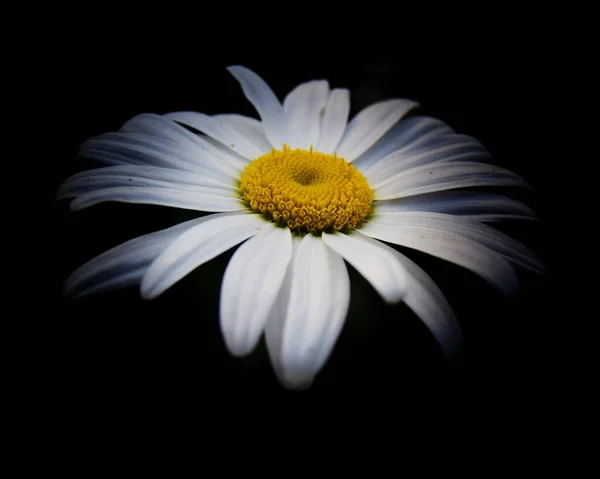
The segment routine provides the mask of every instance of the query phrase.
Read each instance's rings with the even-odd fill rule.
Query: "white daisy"
[[[532,252],[519,243],[482,223],[502,219],[535,219],[534,213],[525,205],[505,196],[462,189],[468,187],[503,186],[528,186],[524,180],[510,171],[486,163],[490,155],[476,139],[457,133],[441,121],[423,116],[404,117],[418,105],[407,99],[386,100],[367,107],[349,121],[349,90],[329,88],[327,81],[312,81],[298,85],[281,103],[263,79],[243,66],[229,67],[262,120],[231,114],[209,116],[199,113],[142,114],[125,123],[120,130],[87,140],[80,154],[112,165],[74,175],[61,185],[58,198],[72,198],[72,211],[108,201],[153,204],[215,213],[131,240],[102,254],[77,269],[65,283],[66,294],[73,297],[139,284],[144,299],[153,299],[202,264],[241,243],[224,272],[220,302],[220,325],[228,351],[238,357],[252,352],[264,332],[270,358],[279,381],[289,389],[307,388],[327,361],[343,325],[349,307],[350,287],[345,260],[357,269],[388,303],[405,302],[424,322],[447,354],[454,353],[462,333],[450,306],[436,284],[420,267],[383,241],[425,252],[473,271],[507,294],[513,294],[518,286],[513,264],[541,272],[544,267]]]

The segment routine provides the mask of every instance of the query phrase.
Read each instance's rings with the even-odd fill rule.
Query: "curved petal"
[[[419,105],[413,101],[402,99],[394,99],[376,103],[367,107],[357,114],[350,122],[347,127],[344,135],[337,149],[337,153],[347,161],[352,162],[373,145],[405,115],[412,109]]]
[[[259,120],[249,117],[237,114],[218,114],[213,116],[228,125],[230,125],[235,128],[249,140],[259,150],[261,155],[271,151],[272,147],[267,138],[262,124]]]
[[[265,340],[269,356],[275,373],[280,383],[288,389],[297,389],[294,384],[288,383],[283,374],[283,370],[281,356],[281,348],[283,336],[283,332],[291,288],[291,283],[293,272],[293,259],[297,254],[298,248],[302,239],[298,236],[292,236],[292,251],[291,260],[288,266],[278,295],[277,296],[266,323],[265,332]]]
[[[365,175],[371,184],[379,184],[391,177],[409,169],[438,162],[455,161],[487,161],[492,158],[490,153],[476,140],[464,138],[464,135],[446,135],[443,141],[439,141],[434,145],[420,149],[412,148],[410,152],[402,149],[392,153],[376,163]]]
[[[280,228],[268,222],[258,233],[240,246],[231,258],[225,272],[221,289],[220,308],[220,324],[227,348],[233,356],[242,356],[251,352],[258,342],[279,292],[292,255],[292,236],[289,228]]]
[[[99,168],[78,173],[65,180],[61,185],[57,193],[57,199],[75,197],[88,192],[110,187],[130,187],[147,186],[196,191],[205,187],[222,191],[224,195],[237,197],[236,188],[231,185],[226,185],[206,176],[195,173],[150,166],[124,165]]]
[[[321,370],[329,356],[342,328],[348,310],[350,295],[349,277],[343,259],[331,249],[319,238],[309,234],[302,239],[293,260],[289,298],[282,333],[280,357],[282,374],[287,386],[302,389],[311,384],[316,374]]]
[[[201,136],[190,131],[179,124],[163,115],[143,114],[135,117],[123,125],[120,131],[142,133],[163,140],[169,140],[168,152],[175,148],[193,154],[195,161],[201,162],[203,166],[209,169],[217,169],[226,170],[234,176],[246,166],[247,161],[228,149],[224,148],[225,151],[216,148]]]
[[[125,132],[133,132],[142,133],[150,137],[154,137],[182,148],[194,151],[197,146],[197,135],[194,134],[175,122],[161,115],[149,113],[145,113],[136,116],[129,120],[122,126],[120,131]]]
[[[163,115],[172,120],[189,126],[213,138],[233,151],[245,158],[251,160],[262,154],[261,149],[256,146],[249,135],[248,130],[242,132],[234,123],[221,120],[214,116],[209,116],[201,113],[186,111],[181,112],[174,112]]]
[[[258,215],[249,214],[245,212],[235,212],[216,214],[201,218],[195,226],[189,229],[180,236],[159,256],[155,259],[146,272],[141,283],[141,294],[144,299],[150,299],[155,298],[196,268],[257,233],[264,224],[264,220]]]
[[[414,225],[411,221],[398,222],[394,224],[380,223],[376,221],[367,223],[359,231],[370,237],[418,250],[461,266],[479,275],[507,295],[513,295],[517,290],[518,281],[511,265],[499,254],[493,250],[473,240],[464,234],[430,226]]]
[[[406,273],[402,265],[393,254],[384,248],[379,247],[380,242],[369,240],[363,235],[336,233],[332,234],[322,233],[324,243],[331,248],[355,268],[373,286],[387,303],[396,303],[401,301],[406,289]]]
[[[197,187],[195,191],[185,190],[179,188],[165,187],[137,186],[132,187],[126,186],[115,186],[95,189],[81,194],[71,202],[70,207],[73,212],[104,202],[111,201],[140,204],[148,204],[166,206],[201,211],[216,212],[244,210],[246,207],[241,200],[225,190],[219,188]]]
[[[537,220],[538,218],[533,210],[523,203],[502,195],[473,191],[462,191],[448,191],[432,193],[393,200],[379,201],[375,203],[375,214],[406,211],[425,211],[443,213],[456,215],[476,221],[493,221],[507,219]]]
[[[153,260],[159,255],[181,234],[198,223],[198,218],[177,225],[167,229],[135,238],[113,248],[92,259],[74,271],[65,282],[63,290],[65,295],[73,299],[94,293],[107,291],[139,284],[146,270]]]
[[[393,199],[434,192],[468,187],[485,186],[506,186],[529,187],[525,180],[511,171],[489,164],[469,162],[443,162],[437,164],[425,165],[407,170],[392,176],[381,182],[372,186],[375,191],[375,196],[377,200]]]
[[[546,269],[542,261],[538,259],[536,254],[524,245],[487,225],[477,223],[471,220],[441,213],[412,211],[408,212],[397,211],[376,213],[371,221],[378,224],[389,224],[402,227],[408,227],[432,229],[451,235],[455,235],[473,240],[501,254],[512,263],[528,268],[542,274]]]
[[[287,132],[287,121],[282,107],[276,96],[268,85],[262,78],[252,71],[242,66],[231,66],[227,69],[239,82],[247,99],[253,104],[262,120],[266,136],[274,147],[281,148],[285,140]]]
[[[89,139],[80,146],[79,156],[88,157],[113,165],[125,165],[152,166],[198,173],[229,185],[237,176],[237,172],[223,161],[201,149],[199,145],[186,148],[155,137],[151,137],[139,132],[111,132]]]
[[[321,116],[323,111],[326,106],[329,95],[329,86],[327,81],[323,80],[315,80],[309,82],[303,83],[294,88],[284,99],[283,108],[288,120],[288,130],[286,138],[288,144],[294,148],[300,148],[307,149],[311,146],[315,147],[320,137],[321,123]]]
[[[350,92],[346,89],[333,89],[330,94],[326,104],[321,122],[321,128],[319,140],[316,145],[315,150],[324,153],[334,154],[343,136],[346,129],[350,108]]]
[[[451,356],[459,352],[462,341],[461,328],[451,307],[440,289],[425,271],[407,257],[389,246],[361,234],[365,241],[376,243],[378,247],[389,252],[401,263],[406,275],[406,290],[403,300],[410,309],[421,319],[431,332],[447,355]]]
[[[354,166],[364,173],[368,172],[377,162],[390,154],[400,149],[404,152],[411,152],[416,149],[423,150],[434,144],[441,138],[448,134],[452,134],[453,130],[446,124],[438,119],[427,117],[409,117],[402,120],[391,129],[378,141],[368,150],[353,162]]]

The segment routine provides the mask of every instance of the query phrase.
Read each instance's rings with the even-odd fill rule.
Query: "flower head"
[[[344,323],[351,297],[346,261],[353,266],[388,303],[404,302],[422,319],[447,354],[455,352],[462,334],[452,309],[435,283],[420,267],[388,243],[419,250],[471,270],[507,294],[516,292],[517,282],[514,265],[540,272],[545,269],[532,251],[484,223],[504,219],[535,219],[529,207],[508,197],[463,188],[493,186],[528,186],[523,179],[511,172],[488,163],[490,155],[476,139],[457,133],[438,119],[406,115],[419,105],[409,100],[395,99],[372,104],[349,121],[349,91],[329,88],[327,81],[311,81],[297,86],[281,103],[261,77],[241,65],[228,68],[260,115],[260,120],[233,114],[210,116],[193,112],[137,115],[116,131],[87,140],[80,153],[110,165],[73,175],[60,186],[58,198],[70,198],[73,211],[107,201],[154,204],[215,213],[131,240],[100,255],[77,269],[66,281],[65,292],[74,297],[138,284],[143,298],[154,299],[200,265],[239,244],[224,273],[220,302],[220,325],[227,348],[236,357],[251,353],[263,333],[276,375],[285,388],[307,388],[326,363]]]

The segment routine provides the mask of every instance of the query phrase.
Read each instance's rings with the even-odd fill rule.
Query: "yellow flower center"
[[[286,226],[296,233],[312,233],[318,235],[325,231],[336,231],[352,229],[359,227],[372,210],[373,193],[366,180],[356,168],[345,160],[334,155],[319,153],[312,150],[292,149],[284,145],[283,150],[274,150],[257,158],[245,168],[240,179],[241,196],[253,211],[260,213],[280,226]]]

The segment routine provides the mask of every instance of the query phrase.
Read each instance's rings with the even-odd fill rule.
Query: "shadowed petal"
[[[393,224],[383,224],[374,219],[374,222],[370,222],[361,227],[360,232],[370,237],[418,250],[459,265],[477,274],[506,294],[511,295],[516,293],[518,282],[514,271],[511,266],[501,255],[461,233],[437,227],[416,224],[410,221],[397,222]]]
[[[150,266],[143,277],[141,285],[142,298],[149,299],[155,298],[196,268],[257,233],[264,224],[264,220],[260,216],[241,212],[217,214],[202,218],[197,224],[178,237]]]
[[[252,71],[242,66],[231,66],[227,69],[239,82],[247,99],[253,104],[262,120],[266,136],[275,148],[281,148],[286,139],[287,131],[287,119],[284,113],[283,108],[276,96],[268,85],[262,78]]]
[[[278,326],[270,322],[271,326],[267,328],[267,338],[273,335],[273,330],[277,329],[281,334],[280,342],[268,338],[271,357],[278,358],[279,363],[273,365],[283,379],[283,385],[292,389],[304,389],[311,384],[315,376],[325,364],[339,335],[348,310],[350,295],[349,277],[342,257],[326,246],[321,239],[309,234],[304,237],[295,251],[290,274],[289,298],[283,324]]]
[[[238,197],[237,189],[231,184],[224,184],[208,175],[204,175],[165,168],[151,166],[133,165],[117,165],[119,166],[106,167],[83,171],[72,176],[63,182],[57,193],[57,199],[76,197],[82,194],[104,188],[145,186],[152,187],[161,187],[199,192],[205,187],[233,197]]]
[[[444,162],[432,165],[425,165],[407,170],[394,175],[379,183],[372,186],[377,200],[393,199],[434,192],[469,187],[492,186],[506,186],[529,187],[525,180],[511,171],[493,165],[470,162]]]
[[[73,299],[93,293],[97,293],[139,284],[149,265],[182,233],[198,224],[199,220],[195,219],[177,225],[167,229],[135,238],[113,248],[87,262],[72,273],[66,281],[63,288],[65,295]]]
[[[519,242],[487,225],[481,224],[468,219],[462,218],[447,214],[430,212],[411,211],[407,212],[388,212],[375,213],[371,222],[378,224],[390,224],[399,227],[426,229],[434,229],[452,236],[468,238],[497,252],[513,263],[538,273],[542,273],[546,270],[544,265],[534,252]]]
[[[367,107],[358,113],[349,123],[342,139],[337,149],[338,155],[346,159],[350,163],[356,159],[373,145],[405,115],[412,109],[419,105],[413,101],[402,99],[393,99],[376,103]]]
[[[220,324],[227,348],[234,356],[243,356],[252,351],[257,344],[279,292],[292,255],[292,236],[289,228],[280,228],[268,222],[258,233],[240,246],[230,260],[224,275],[221,291],[220,308]]]
[[[70,207],[73,212],[104,202],[112,201],[130,203],[159,205],[193,210],[214,212],[244,210],[245,206],[241,200],[225,190],[207,187],[198,187],[196,191],[184,190],[179,188],[140,186],[129,187],[125,186],[100,188],[81,194],[71,202]]]
[[[461,328],[450,305],[437,285],[425,272],[425,271],[407,257],[385,244],[361,234],[365,241],[371,242],[390,253],[402,264],[406,277],[406,291],[402,299],[406,304],[424,323],[434,336],[446,354],[450,356],[457,354],[460,350],[462,339]]]
[[[456,215],[476,221],[494,221],[508,219],[537,220],[538,218],[532,209],[523,203],[502,195],[483,192],[460,191],[449,191],[437,192],[397,199],[380,201],[376,202],[376,213],[388,213],[404,211],[428,211]]]
[[[323,232],[322,237],[325,244],[343,257],[349,263],[373,286],[386,302],[395,303],[401,301],[406,289],[406,273],[402,265],[397,258],[384,248],[379,247],[380,242],[366,240],[364,235],[346,235],[342,233],[327,234]]]
[[[196,112],[185,111],[183,112],[174,112],[163,115],[167,118],[189,126],[211,137],[238,154],[247,159],[251,160],[263,153],[262,149],[256,143],[260,144],[260,137],[256,137],[256,142],[251,130],[245,128],[241,129],[233,122]]]
[[[350,109],[350,92],[346,89],[333,89],[330,94],[323,114],[319,141],[315,147],[315,150],[324,153],[333,154],[336,150],[345,132]]]
[[[321,125],[321,116],[326,106],[329,95],[329,86],[327,81],[321,80],[316,80],[303,83],[294,88],[284,99],[283,108],[288,120],[288,132],[286,138],[289,145],[295,148],[299,148],[308,149],[311,145],[315,147],[320,137]]]

